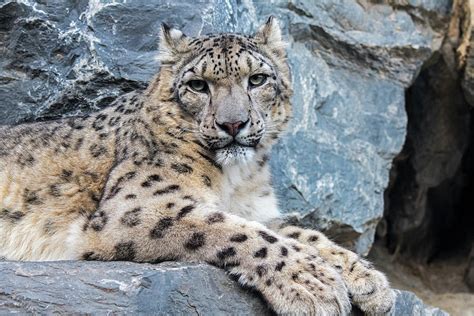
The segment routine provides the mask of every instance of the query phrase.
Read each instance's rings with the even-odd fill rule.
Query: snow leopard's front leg
[[[315,256],[312,248],[274,233],[263,225],[216,209],[215,203],[206,202],[212,199],[212,192],[206,188],[197,172],[171,177],[166,174],[174,171],[159,167],[134,168],[133,164],[125,162],[116,167],[111,173],[99,208],[81,228],[79,239],[82,243],[76,250],[77,258],[89,260],[123,260],[140,262],[183,261],[197,261],[206,262],[225,269],[234,275],[238,275],[241,284],[251,286],[258,290],[278,314],[334,315],[346,314],[350,308],[347,290],[338,273],[330,266]]]
[[[318,250],[318,255],[335,268],[341,275],[343,280],[347,287],[353,303],[358,306],[365,312],[369,314],[383,314],[390,311],[395,301],[395,293],[390,289],[388,281],[384,274],[374,269],[369,262],[361,258],[355,253],[337,245],[320,232],[314,230],[291,226],[286,226],[277,231],[282,235],[294,239],[304,244],[312,246]]]
[[[87,242],[81,252],[83,258],[90,260],[129,260],[141,262],[158,262],[167,260],[182,261],[203,261],[225,269],[233,275],[237,275],[241,284],[253,287],[261,293],[273,310],[282,315],[344,315],[349,312],[350,304],[346,288],[337,272],[305,249],[309,247],[287,238],[278,235],[258,223],[220,212],[206,210],[201,206],[191,203],[178,207],[175,211],[162,209],[157,202],[156,208],[151,205],[142,205],[131,210],[119,208],[112,211],[121,215],[116,218],[109,210],[100,210],[87,229]],[[136,230],[130,231],[129,225],[135,225]],[[101,221],[100,217],[109,217]],[[95,230],[100,227],[100,231]]]

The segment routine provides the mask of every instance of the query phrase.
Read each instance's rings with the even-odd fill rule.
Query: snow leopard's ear
[[[189,51],[189,38],[181,31],[176,29],[170,28],[166,23],[162,23],[161,27],[158,60],[162,63],[160,64],[175,63],[181,56],[181,55]]]
[[[280,27],[278,21],[274,16],[270,16],[267,20],[265,24],[260,27],[258,31],[254,36],[254,38],[259,44],[264,45],[271,50],[272,53],[278,56],[285,56],[286,54],[285,49],[287,45],[283,40]]]

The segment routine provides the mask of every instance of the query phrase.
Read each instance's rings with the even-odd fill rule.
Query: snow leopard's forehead
[[[182,76],[186,76],[188,72],[199,72],[199,75],[208,80],[237,79],[243,78],[256,72],[263,72],[269,75],[275,76],[276,72],[274,62],[259,49],[256,42],[251,38],[246,37],[234,34],[220,34],[201,37],[191,40],[190,45],[193,58],[189,58],[187,64],[183,64]]]
[[[200,37],[195,39],[190,42],[190,46],[197,51],[197,63],[201,62],[200,58],[213,65],[212,73],[216,75],[221,75],[228,72],[238,72],[238,65],[234,64],[242,55],[247,54],[250,50],[257,51],[256,44],[251,39],[234,34],[219,34]]]

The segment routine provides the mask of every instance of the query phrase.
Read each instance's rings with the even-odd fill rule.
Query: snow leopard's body
[[[241,283],[255,287],[277,313],[337,314],[348,313],[350,294],[354,303],[369,313],[387,312],[393,304],[393,295],[384,276],[355,254],[336,245],[318,232],[292,227],[277,228],[273,231],[264,226],[280,216],[271,185],[267,162],[270,148],[289,120],[291,88],[289,71],[279,29],[274,19],[270,19],[254,37],[223,34],[192,39],[175,30],[164,27],[161,40],[161,70],[144,94],[132,93],[119,98],[111,107],[89,116],[0,128],[0,256],[13,260],[51,260],[74,259],[99,260],[131,260],[141,262],[158,262],[166,260],[204,261],[221,267],[238,276]]]

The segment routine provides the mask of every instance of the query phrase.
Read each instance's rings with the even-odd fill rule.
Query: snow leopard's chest
[[[254,220],[262,223],[266,223],[280,216],[276,199],[270,184],[270,174],[267,166],[262,167],[255,163],[247,163],[223,167],[223,176],[220,187],[218,207],[227,212],[236,215],[241,216],[249,220]]]

